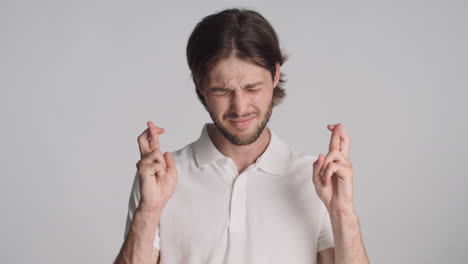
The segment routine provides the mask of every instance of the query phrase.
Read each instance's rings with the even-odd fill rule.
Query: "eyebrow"
[[[264,82],[260,81],[258,82],[257,82],[249,84],[244,85],[242,88],[245,89],[253,88],[259,85],[264,84],[262,83]],[[212,87],[208,88],[208,90],[230,90],[230,88],[224,87]]]

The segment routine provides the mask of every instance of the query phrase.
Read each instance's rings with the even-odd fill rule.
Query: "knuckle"
[[[160,155],[161,155],[160,149],[158,148],[153,149],[150,153],[152,155],[150,156],[157,157]]]
[[[159,175],[162,170],[162,167],[160,163],[157,163],[152,166],[152,170],[154,174],[158,174]]]
[[[318,178],[314,177],[313,176],[312,181],[315,185],[317,183],[317,179]]]
[[[139,166],[137,170],[139,175],[143,175],[142,176],[146,174],[145,171],[146,173],[146,166],[142,165],[143,166]]]
[[[324,175],[328,170],[329,168],[329,164],[325,164],[321,171]]]
[[[157,163],[161,163],[163,161],[163,157],[161,153],[155,153],[152,157],[152,161]]]

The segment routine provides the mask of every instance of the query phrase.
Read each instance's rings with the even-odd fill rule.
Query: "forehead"
[[[212,69],[208,74],[207,78],[207,82],[208,86],[242,86],[242,85],[259,81],[266,81],[269,77],[270,73],[264,68],[257,65],[252,62],[246,61],[233,56],[228,57],[228,58],[220,60]]]

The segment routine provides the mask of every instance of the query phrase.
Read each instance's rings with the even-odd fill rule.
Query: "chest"
[[[166,255],[177,254],[173,249],[190,254],[190,259],[196,259],[204,263],[217,263],[213,259],[234,252],[241,256],[246,257],[250,254],[265,253],[283,249],[281,243],[277,242],[279,237],[283,241],[288,241],[289,245],[297,251],[296,255],[305,252],[313,252],[307,248],[314,248],[318,235],[322,210],[321,204],[315,194],[314,186],[309,176],[300,172],[292,172],[281,176],[269,174],[254,166],[246,168],[239,176],[235,167],[223,166],[214,166],[201,169],[191,168],[181,171],[176,191],[164,209],[160,221],[161,253]]]

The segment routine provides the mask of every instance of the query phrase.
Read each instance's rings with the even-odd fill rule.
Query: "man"
[[[213,124],[205,124],[198,140],[175,152],[161,154],[158,136],[166,131],[148,121],[148,127],[138,138],[141,159],[137,164],[137,171],[130,199],[125,241],[115,263],[349,263],[369,263],[362,240],[358,219],[353,206],[352,193],[352,166],[348,159],[350,139],[340,123],[327,126],[332,133],[328,154],[316,157],[296,152],[279,138],[267,124],[273,109],[285,95],[280,67],[286,59],[279,49],[278,39],[271,25],[258,13],[250,10],[229,9],[204,18],[194,29],[187,45],[187,57],[198,97],[212,118]]]

